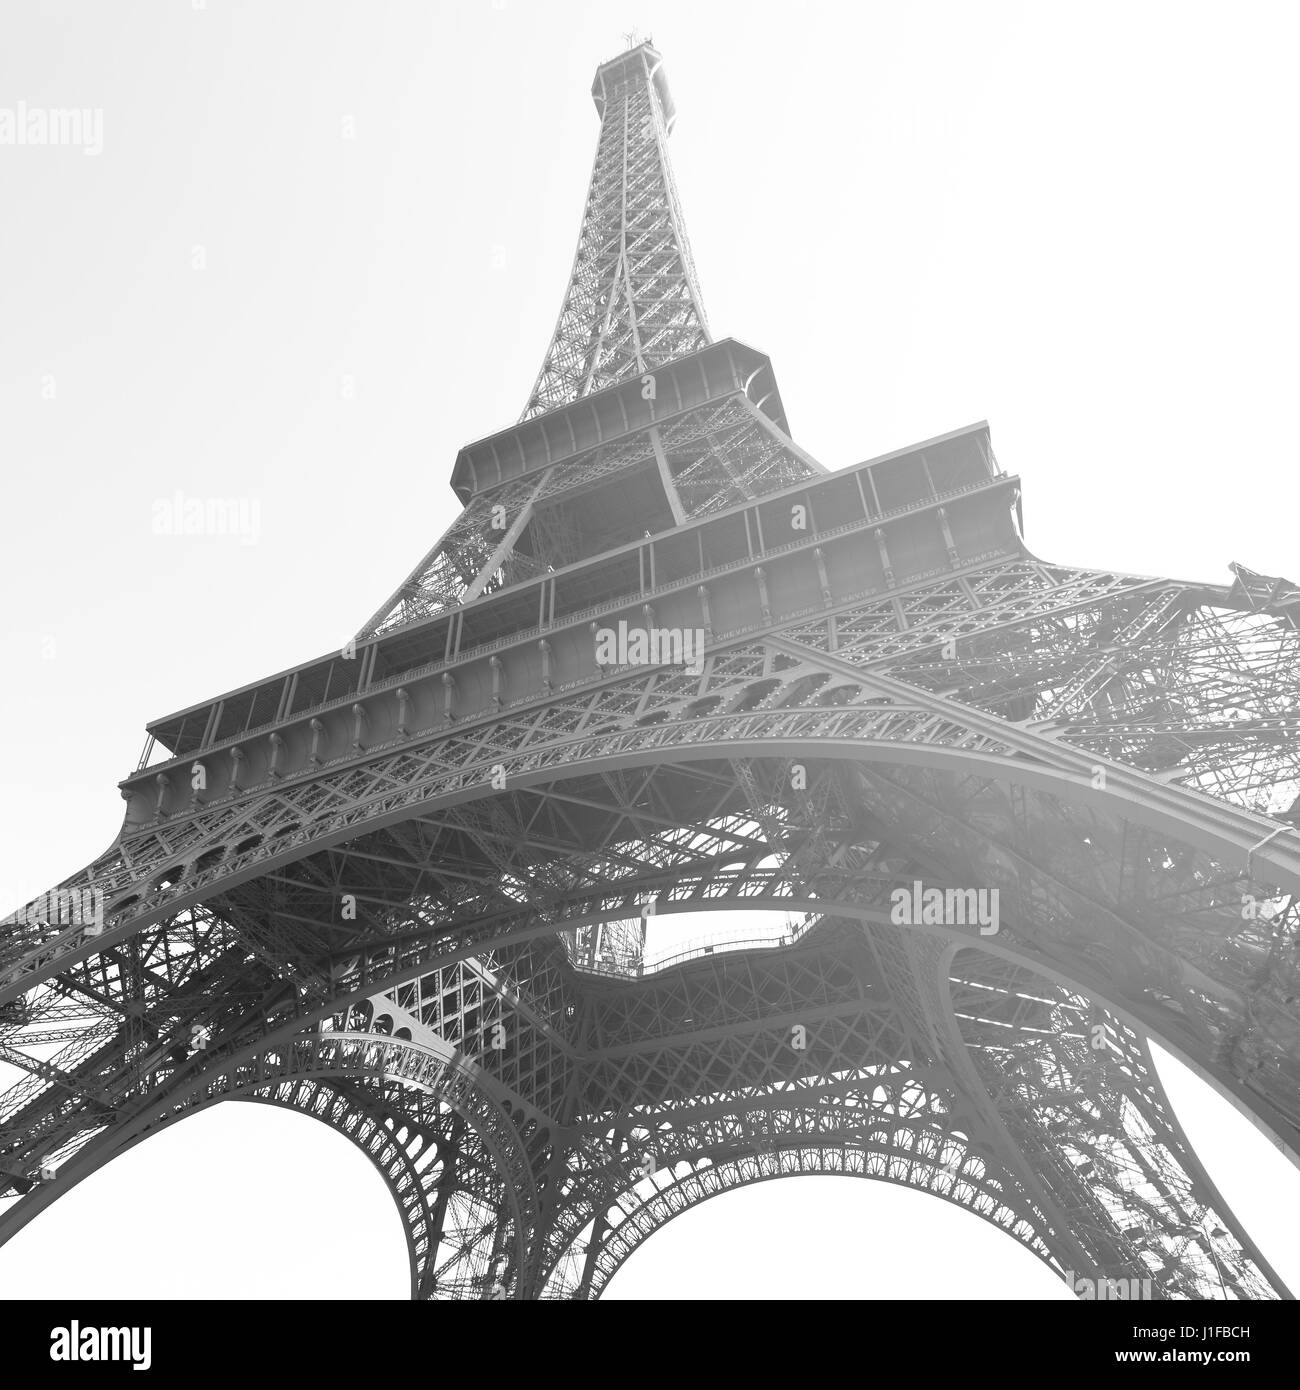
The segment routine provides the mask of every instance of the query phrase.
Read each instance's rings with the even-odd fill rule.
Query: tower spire
[[[667,140],[676,116],[660,54],[647,42],[640,42],[598,68],[591,92],[601,119],[601,129],[575,258],[555,331],[521,419],[531,418],[709,345],[710,338],[667,152]]]

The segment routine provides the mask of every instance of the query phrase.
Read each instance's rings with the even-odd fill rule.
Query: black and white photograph
[[[1293,416],[1300,373],[1300,8],[1267,0],[753,0],[7,0],[0,12],[0,786],[0,1292],[5,1343],[37,1369],[81,1360],[173,1375],[203,1366],[192,1337],[228,1304],[278,1337],[276,1306],[398,1302],[392,1337],[428,1335],[424,1301],[863,1302],[955,1364],[1003,1317],[1085,1365],[1264,1363],[1291,1339],[1270,1308],[1300,1291],[1300,463]],[[303,1375],[345,1368],[325,1343],[304,1349]]]

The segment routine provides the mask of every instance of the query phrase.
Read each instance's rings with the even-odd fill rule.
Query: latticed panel
[[[970,949],[956,956],[951,984],[952,1007],[963,1040],[1013,1142],[1068,1219],[1071,1231],[1110,1278],[1150,1279],[1165,1297],[1258,1299],[1273,1296],[1269,1284],[1239,1240],[1226,1228],[1225,1215],[1190,1170],[1191,1158],[1168,1113],[1145,1046],[1132,1031],[1092,1003],[1012,963]]]
[[[673,484],[688,518],[705,515],[791,486],[815,474],[814,467],[772,428],[771,424],[740,396],[691,412],[661,429],[661,438]]]
[[[1235,804],[1270,814],[1288,811],[1300,796],[1300,633],[1282,617],[1220,607],[1189,586],[1170,583],[1154,589],[1104,596],[1081,608],[1040,615],[1004,630],[959,638],[945,659],[895,665],[890,674],[1005,716],[1044,722],[1073,744]]]
[[[1300,801],[1300,631],[1292,614],[1274,604],[1254,611],[1192,584],[1064,568],[1027,560],[997,563],[958,579],[942,581],[787,630],[800,643],[1005,719],[1042,728],[1077,746],[1239,806],[1272,815],[1288,815]]]
[[[673,519],[658,468],[661,455],[684,518],[708,515],[787,488],[818,473],[818,467],[778,431],[744,396],[737,395],[687,412],[660,427],[645,429],[577,454],[534,476],[476,494],[437,544],[362,629],[361,637],[386,634],[505,587],[595,556],[642,534],[647,524],[666,531]],[[601,503],[578,514],[574,504],[601,488],[610,488]],[[635,495],[617,486],[639,477],[643,491]],[[654,513],[640,509],[647,494],[658,502]]]
[[[539,479],[529,478],[474,496],[438,542],[396,591],[362,628],[361,637],[383,634],[461,605],[481,577],[480,593],[499,587],[503,577],[497,571],[483,572],[494,553],[502,546],[539,488]],[[512,579],[531,577],[516,569]]]

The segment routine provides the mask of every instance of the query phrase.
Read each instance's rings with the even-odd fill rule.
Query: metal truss
[[[355,1144],[372,1161],[386,1183],[402,1216],[411,1266],[411,1295],[413,1299],[508,1297],[517,1288],[520,1253],[516,1237],[517,1215],[505,1186],[501,1154],[457,1109],[405,1086],[330,1082],[303,1078],[251,1089],[232,1097],[286,1108],[322,1121]]]
[[[666,150],[674,112],[659,54],[646,43],[599,68],[593,90],[602,125],[576,255],[553,339],[524,412],[526,419],[698,349],[710,339]]]
[[[361,633],[359,666],[338,695],[331,663],[227,697],[161,725],[170,757],[125,779],[126,824],[108,851],[59,887],[64,900],[102,906],[91,918],[36,900],[0,931],[0,1060],[14,1080],[0,1095],[0,1242],[116,1154],[203,1107],[234,1098],[285,1106],[327,1122],[368,1154],[400,1206],[416,1297],[594,1298],[645,1237],[692,1205],[735,1187],[783,1176],[835,1172],[913,1186],[975,1211],[1059,1271],[1144,1280],[1169,1299],[1289,1296],[1200,1167],[1154,1074],[1148,1039],[1184,1059],[1296,1159],[1300,1152],[1300,590],[1237,565],[1227,588],[1047,564],[1027,552],[1011,519],[1020,499],[976,428],[832,475],[789,440],[766,360],[735,343],[709,345],[663,148],[672,110],[656,52],[644,44],[599,70],[600,147],[570,291],[523,425],[462,452],[455,477],[466,509]],[[799,914],[783,938],[699,945],[664,963],[646,955],[651,915],[724,910]],[[598,666],[591,629],[618,619],[699,628],[699,665]],[[896,922],[895,893],[920,884],[999,895],[995,935],[949,921]]]
[[[480,597],[587,559],[641,534],[638,525],[646,520],[614,510],[603,527],[576,523],[570,509],[579,498],[611,483],[624,484],[650,474],[668,505],[659,521],[702,516],[787,488],[825,470],[802,451],[743,394],[737,393],[603,445],[544,470],[540,477],[506,483],[473,496],[446,534],[361,630],[362,639],[390,633],[472,602]]]

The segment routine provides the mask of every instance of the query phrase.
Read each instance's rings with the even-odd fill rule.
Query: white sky
[[[152,0],[112,8],[81,0],[0,16],[0,104],[101,109],[104,151],[0,146],[0,471],[6,534],[0,550],[0,712],[8,795],[0,799],[0,912],[57,882],[106,847],[121,819],[116,782],[136,766],[145,721],[342,645],[452,519],[448,477],[457,448],[516,419],[539,366],[567,275],[597,132],[589,81],[634,25],[663,51],[680,114],[672,154],[712,328],[771,354],[797,441],[835,468],[987,417],[1000,463],[1023,477],[1028,543],[1050,560],[1226,583],[1229,560],[1297,579],[1297,452],[1289,420],[1297,373],[1297,13],[1291,5],[1164,3],[535,4],[290,2],[261,6]],[[223,1106],[149,1142],[89,1180],[0,1251],[0,1294],[404,1297],[407,1271],[396,1213],[364,1158],[318,1124],[259,1106]],[[946,1204],[870,1183],[822,1179],[735,1193],[678,1220],[635,1256],[609,1295],[1069,1297],[1045,1268],[988,1226]],[[1174,1098],[1215,1174],[1284,1277],[1300,1288],[1300,1220],[1294,1171],[1196,1082]],[[256,538],[156,536],[154,502],[176,495],[257,503]]]

